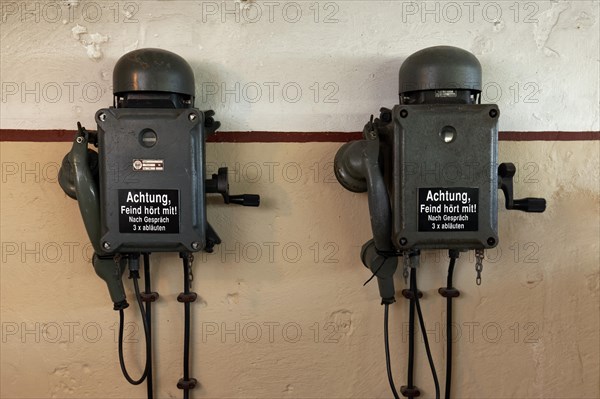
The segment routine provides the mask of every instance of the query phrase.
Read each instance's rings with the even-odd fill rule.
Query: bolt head
[[[104,242],[102,245],[104,249],[109,250],[111,249],[111,244],[108,242]]]
[[[193,242],[191,245],[192,249],[196,250],[200,248],[200,244],[197,242]]]
[[[79,144],[83,143],[84,139],[84,138],[80,136],[81,137],[77,137],[76,142]]]
[[[189,120],[193,122],[194,121],[197,119],[197,115],[194,113],[190,113],[189,116]]]
[[[104,122],[105,121],[107,117],[105,113],[101,113],[98,118],[99,118],[99,120]]]

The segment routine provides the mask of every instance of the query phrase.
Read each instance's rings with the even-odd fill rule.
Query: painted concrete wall
[[[431,45],[450,44],[473,51],[484,65],[485,101],[500,104],[502,130],[537,131],[598,131],[599,2],[432,2],[374,1],[225,3],[208,1],[82,2],[2,2],[0,33],[1,129],[73,129],[77,120],[92,128],[94,111],[111,103],[111,70],[117,58],[136,47],[163,47],[187,58],[196,70],[199,107],[216,109],[225,131],[253,130],[286,131],[359,131],[372,113],[397,101],[397,68],[410,53]],[[196,256],[193,288],[202,297],[193,310],[193,373],[203,385],[193,397],[338,398],[391,397],[384,372],[382,313],[375,284],[362,287],[369,274],[357,258],[360,247],[370,236],[366,197],[344,191],[331,175],[331,163],[339,143],[209,144],[207,152],[209,170],[228,164],[235,192],[259,192],[264,199],[261,209],[230,208],[211,200],[208,217],[225,242],[214,254]],[[516,189],[519,196],[546,196],[549,210],[542,216],[500,211],[500,247],[487,253],[482,286],[476,286],[473,254],[459,258],[455,280],[462,293],[456,304],[457,343],[454,376],[456,398],[600,398],[599,141],[582,142],[501,142],[499,160],[517,162],[521,169]],[[76,205],[56,185],[57,168],[69,143],[1,143],[0,148],[2,170],[1,219],[0,317],[2,326],[0,394],[1,398],[143,398],[145,388],[128,386],[119,373],[115,340],[117,313],[112,311],[106,290],[89,265],[90,249]],[[181,267],[176,254],[153,255],[154,283],[161,297],[155,308],[157,397],[180,397],[175,385],[181,374],[182,306],[174,299],[181,290]],[[423,305],[438,371],[443,382],[445,303],[436,291],[445,281],[447,259],[444,253],[426,252],[420,275]],[[406,371],[407,305],[401,301],[392,306],[392,348],[397,385],[403,385]],[[139,372],[143,359],[140,320],[133,308],[128,310],[126,355],[131,369]],[[423,348],[418,346],[417,383],[430,398],[434,391]]]

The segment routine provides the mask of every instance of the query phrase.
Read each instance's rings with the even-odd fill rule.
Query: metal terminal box
[[[393,169],[387,173],[393,219],[393,240],[398,249],[478,249],[496,247],[498,240],[497,220],[498,206],[497,192],[498,188],[497,150],[499,110],[495,105],[435,104],[397,105],[392,112],[393,132],[383,140],[392,142],[382,147],[388,149],[385,155],[392,162],[384,162]]]
[[[110,253],[161,251],[165,252],[198,251],[204,248],[206,240],[206,221],[204,175],[205,149],[204,114],[196,108],[165,109],[151,108],[111,108],[99,110],[95,115],[98,127],[99,163],[100,184],[101,244],[103,249]]]

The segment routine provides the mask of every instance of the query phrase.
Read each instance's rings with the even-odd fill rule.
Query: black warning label
[[[119,231],[122,233],[166,233],[168,234],[179,233],[179,194],[178,190],[138,190],[118,189],[119,219]]]
[[[441,232],[454,231],[478,231],[478,216],[479,188],[419,188],[418,197],[418,209],[419,231],[437,231]]]

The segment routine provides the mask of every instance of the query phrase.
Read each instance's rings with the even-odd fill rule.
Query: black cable
[[[153,378],[152,355],[152,333],[151,310],[151,300],[145,303],[145,314],[148,327],[148,332],[146,341],[147,371],[147,377],[146,381],[147,385],[147,395],[148,399],[152,399],[154,397],[153,392]],[[152,294],[151,287],[150,266],[149,253],[143,253],[144,267],[144,272],[145,294],[150,295]]]
[[[407,379],[407,389],[414,389],[414,360],[415,354],[414,350],[415,346],[415,302],[413,298],[411,298],[409,304],[409,345],[408,356]],[[411,277],[410,284],[410,288],[411,292],[414,292],[413,285],[413,281]],[[411,399],[413,397],[408,397]]]
[[[445,393],[445,399],[450,399],[452,366],[452,296],[447,296],[446,327],[447,354],[446,359],[446,370]],[[447,283],[447,290],[453,288],[453,274],[456,261],[455,253],[454,255],[451,250],[448,270]]]
[[[384,319],[384,338],[385,346],[386,366],[389,383],[393,394],[395,399],[399,399],[400,398],[398,394],[394,383],[393,378],[391,367],[390,353],[389,346],[389,334],[388,330],[389,318],[389,304],[385,302]]]
[[[122,372],[128,382],[133,385],[139,385],[145,380],[148,374],[148,358],[146,359],[146,363],[144,371],[142,375],[138,380],[134,380],[127,371],[124,360],[123,349],[124,318],[124,313],[122,309],[119,312],[120,319],[119,332],[119,340],[118,344],[119,360]],[[147,345],[149,336],[148,324],[146,320],[144,307],[142,303],[138,281],[139,277],[138,273],[132,273],[132,277],[135,291],[136,298],[140,311],[143,322],[144,331],[146,343],[146,356],[148,356],[148,345]]]
[[[191,330],[190,316],[190,302],[184,302],[184,342],[183,365],[183,381],[190,381],[189,374],[190,341]],[[190,294],[190,266],[188,257],[184,254],[183,258],[184,280],[184,294]],[[189,399],[189,388],[185,387],[183,390],[183,399]]]
[[[418,294],[416,275],[416,270],[414,267],[411,271],[411,286],[413,290],[413,294],[417,313],[424,341],[426,351],[434,382],[435,385],[436,399],[440,399],[440,389],[436,371],[431,352],[428,339],[423,316],[419,301]]]

